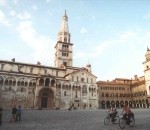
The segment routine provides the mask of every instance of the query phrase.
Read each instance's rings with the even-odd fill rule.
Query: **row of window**
[[[64,37],[64,42],[67,42],[67,37]],[[59,40],[62,42],[62,38],[61,36]],[[70,38],[68,38],[68,43],[70,43]]]
[[[14,92],[15,91],[13,87],[11,85],[10,87],[6,88],[8,87],[3,88],[6,89],[3,91],[7,91],[6,92],[8,91],[9,92]],[[20,87],[22,88],[17,88],[17,92],[26,92],[26,88]],[[33,88],[30,90],[33,94],[34,92],[35,88]]]
[[[113,87],[103,86],[105,87],[101,87],[100,86],[101,90],[125,90],[127,88],[123,87]],[[127,90],[130,90],[128,87]]]
[[[71,90],[71,85],[64,85],[61,87],[65,90]],[[87,93],[88,88],[87,87],[85,84],[82,88],[82,93]],[[79,90],[80,91],[81,90],[81,86],[74,86],[73,84],[72,89],[73,90]],[[89,92],[96,92],[96,88],[94,87],[89,87]],[[61,86],[58,87],[58,85],[55,87],[60,89]]]
[[[73,85],[72,90],[80,91],[81,89],[81,87],[80,86],[74,87]],[[84,86],[82,88],[82,93],[87,93],[87,88],[88,87]],[[89,88],[89,92],[96,92],[96,88]],[[61,87],[64,89],[62,90],[71,90],[71,89],[70,85],[69,87],[63,87],[65,86]],[[58,89],[61,89],[57,87],[55,87]]]
[[[17,83],[17,86],[27,86],[28,84],[28,82],[26,81],[17,81],[17,82],[14,80],[12,80],[6,79],[4,83],[5,86],[15,86]],[[42,77],[39,81],[39,84],[37,85],[44,86],[54,86],[55,82],[55,80],[51,80],[48,78],[44,79]],[[29,86],[36,86],[36,82],[35,81],[33,82],[29,82]],[[0,79],[0,85],[3,85],[3,81],[4,80]]]
[[[101,93],[103,94],[100,96],[104,97],[130,97],[132,95],[128,94],[121,94],[115,93],[117,94],[111,93]]]
[[[79,91],[75,91],[75,97],[78,98],[79,97],[78,92]],[[67,92],[65,90],[64,92],[64,96],[67,96]],[[94,95],[93,91],[91,94],[92,98]]]
[[[17,82],[17,86],[27,86],[28,84],[28,82],[20,81],[16,82],[16,81],[9,80],[5,80],[4,85],[7,86],[16,86],[16,84]],[[34,82],[29,82],[29,86],[36,86],[36,83]],[[3,80],[0,80],[0,85],[3,85]]]
[[[134,93],[133,94],[132,93],[133,97],[146,96],[147,94],[147,92],[146,91],[142,92],[144,91],[140,92]]]
[[[62,49],[68,49],[69,47],[69,45],[67,45],[63,44],[62,47]]]
[[[66,52],[62,52],[62,56],[68,57],[69,55],[70,54]]]
[[[55,82],[55,80],[51,80],[48,78],[44,79],[42,77],[39,81],[39,86],[54,86]]]
[[[17,86],[15,85],[20,86],[26,86],[30,85],[28,86],[34,86],[35,88],[36,84],[35,79],[33,82],[29,82],[29,83],[26,81],[15,81],[15,78],[14,80],[6,79],[5,81],[2,79],[0,79],[0,86],[4,86],[2,85],[7,86]],[[44,78],[40,78],[38,84],[36,85],[43,86],[54,86],[56,82],[54,79],[50,80],[49,78],[43,79]],[[71,89],[71,86],[72,85],[62,85],[62,88],[65,89]],[[85,84],[82,88],[82,89],[85,93],[87,91],[87,87]],[[94,87],[89,87],[89,91],[96,91],[96,88]],[[74,86],[73,84],[72,88],[73,86],[73,89],[79,89],[82,87],[78,86]],[[56,84],[56,88],[57,87],[61,88],[61,84]]]
[[[82,82],[93,83],[93,79],[91,78],[92,79],[86,78],[81,78],[73,76],[72,77],[72,81],[77,81],[77,82],[81,81]]]
[[[105,97],[133,97],[146,96],[147,94],[146,90],[144,93],[139,93],[129,94],[125,94],[111,93],[102,93],[102,95],[100,96]]]

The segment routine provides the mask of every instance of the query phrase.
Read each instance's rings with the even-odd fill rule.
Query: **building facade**
[[[115,80],[111,81],[98,81],[97,83],[99,90],[98,89],[99,97],[99,108],[109,108],[112,103],[113,105],[114,103],[115,107],[120,108],[125,104],[126,104],[131,107],[136,108],[149,108],[150,104],[150,65],[150,51],[148,47],[145,56],[146,60],[143,62],[144,70],[144,76],[138,77],[136,74],[133,79],[129,79],[117,78]]]
[[[85,67],[73,67],[73,43],[71,43],[71,35],[68,28],[68,18],[66,12],[62,19],[60,30],[58,34],[58,38],[57,42],[55,46],[55,60],[54,58],[55,67],[53,67],[42,65],[39,61],[37,64],[33,64],[16,62],[14,58],[10,61],[6,61],[0,60],[0,105],[6,108],[11,108],[14,104],[23,106],[25,108],[32,108],[63,109],[67,109],[72,105],[79,108],[98,108],[98,90],[96,82],[96,76],[92,74],[90,63]]]
[[[119,108],[123,106],[126,102],[127,103],[129,104],[131,101],[131,92],[132,94],[130,87],[130,85],[132,81],[128,79],[126,79],[116,78],[115,80],[111,81],[99,81],[97,82],[99,89],[99,108],[104,108],[102,109],[109,108],[111,104],[115,105],[115,107]]]
[[[150,102],[148,97],[146,88],[145,84],[145,80],[144,76],[143,76],[139,78],[137,77],[135,82],[131,84],[132,96],[131,94],[132,100],[132,107],[139,108],[149,108],[149,104]]]

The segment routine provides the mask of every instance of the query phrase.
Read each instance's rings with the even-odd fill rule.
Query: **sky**
[[[39,61],[43,65],[54,67],[54,54],[55,52],[54,47],[57,41],[57,35],[60,29],[60,26],[65,10],[67,11],[69,31],[71,34],[71,43],[73,43],[73,66],[78,67],[84,67],[88,64],[91,64],[92,68],[92,73],[97,77],[97,81],[102,80],[112,80],[116,78],[134,78],[134,74],[140,77],[144,75],[144,70],[143,63],[145,60],[145,54],[147,50],[147,45],[150,49],[150,0],[0,0],[0,60],[6,60],[10,61],[14,57],[18,63],[19,62],[35,64]]]

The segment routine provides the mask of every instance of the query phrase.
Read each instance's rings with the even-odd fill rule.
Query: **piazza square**
[[[47,129],[54,130],[121,130],[118,124],[114,124],[104,125],[104,119],[107,115],[107,109],[89,109],[85,110],[87,109],[82,110],[81,109],[77,110],[73,110],[71,111],[65,110],[24,110],[22,116],[22,121],[20,122],[12,122],[10,123],[9,121],[11,117],[11,111],[9,110],[5,110],[4,113],[4,117],[2,126],[0,128],[2,130],[17,130],[15,129],[24,130],[49,130]],[[127,125],[125,126],[125,130],[149,130],[149,123],[150,119],[149,115],[150,113],[149,109],[132,109],[135,115],[135,123],[134,127],[131,127]],[[118,109],[118,114],[121,118],[121,109]]]
[[[31,3],[27,0],[22,3],[17,0],[13,0],[10,4],[7,0],[0,0],[0,5],[3,9],[0,9],[0,27],[4,28],[8,27],[0,32],[1,36],[0,41],[2,45],[0,52],[0,110],[0,121],[3,120],[0,129],[5,130],[80,130],[120,130],[119,123],[111,123],[107,125],[104,125],[104,120],[108,114],[108,111],[112,105],[118,112],[119,120],[122,116],[121,113],[125,106],[127,106],[131,109],[135,116],[135,125],[132,127],[126,124],[124,130],[150,130],[150,124],[149,126],[150,116],[150,48],[149,50],[150,33],[145,27],[143,30],[145,31],[140,38],[139,33],[141,33],[143,22],[133,27],[133,22],[130,26],[134,31],[126,30],[126,26],[121,24],[120,20],[123,20],[122,15],[120,15],[118,10],[111,19],[115,21],[117,20],[120,25],[116,26],[116,31],[119,27],[127,31],[126,33],[118,32],[118,39],[112,34],[115,30],[112,23],[106,24],[104,29],[101,25],[96,24],[99,14],[99,12],[86,15],[74,16],[76,13],[69,15],[71,11],[75,11],[71,8],[72,2],[69,6],[65,4],[61,7],[61,0],[59,0],[58,5],[52,0],[45,0],[44,4],[39,1]],[[48,9],[46,17],[49,16],[51,32],[47,33],[47,28],[43,29],[40,24],[41,20],[46,25],[48,25],[48,21],[39,12],[35,15],[34,14],[42,6],[41,10],[48,5],[50,6],[52,10]],[[85,45],[81,44],[81,40],[77,36],[74,31],[79,27],[82,22],[77,23],[78,20],[81,20],[82,16],[87,18],[88,16],[87,25],[82,24],[82,26],[78,32]],[[106,40],[101,42],[100,36],[101,32],[92,31],[95,27],[99,30],[108,32],[113,35]],[[17,117],[17,121],[11,121],[15,116],[12,109],[15,105],[17,107],[16,111],[21,107],[21,117]],[[79,5],[83,7],[82,11],[87,9],[85,5],[92,8],[87,1],[80,0]],[[20,12],[16,9],[10,8],[12,3],[15,8],[17,5],[22,4],[19,8],[23,7],[26,11]],[[134,70],[132,76],[124,76],[123,74],[128,75],[128,68]],[[142,20],[149,20],[149,14],[143,15]],[[50,33],[51,37],[55,31],[56,40],[47,37]],[[137,72],[137,66],[142,66],[142,74]],[[6,6],[9,10],[9,14],[10,20],[7,20],[6,10]],[[43,36],[33,27],[38,27],[39,25]],[[107,5],[108,7],[116,3],[121,4],[120,2],[115,2],[108,5],[103,1],[99,1]],[[148,4],[142,3],[143,7],[146,7],[147,13],[149,8]],[[12,33],[9,38],[5,38],[7,32]],[[40,59],[46,63],[53,62],[54,65],[41,63]],[[25,43],[30,48],[20,47]],[[17,27],[11,20],[18,21]],[[54,8],[53,4],[57,5],[59,9],[52,9]],[[14,34],[7,28],[11,29],[15,28]],[[126,50],[131,51],[124,54],[120,53]],[[14,46],[9,50],[11,41]],[[38,15],[41,17],[39,19],[32,17]],[[53,27],[59,24],[59,29],[53,28]],[[113,74],[118,76],[110,80]],[[102,39],[109,36],[107,34],[102,36]],[[18,47],[14,42],[21,42]],[[29,9],[24,5],[31,4]],[[117,13],[119,18],[113,19],[116,15]],[[105,48],[113,48],[107,51],[106,52]],[[121,8],[117,4],[113,7]],[[93,21],[93,25],[88,23],[89,21]],[[63,9],[67,6],[70,10]],[[102,57],[107,53],[107,58]],[[140,4],[136,0],[138,8]],[[103,25],[105,23],[102,18],[101,19]],[[78,41],[80,44],[77,44],[73,41]],[[126,4],[122,7],[129,7]],[[109,79],[105,78],[110,75]],[[142,27],[138,28],[142,23]],[[84,66],[80,67],[84,62]],[[115,71],[111,67],[115,67]],[[80,10],[77,11],[80,15]],[[100,12],[101,18],[103,15]],[[54,59],[51,58],[53,54]],[[95,43],[99,40],[98,44]],[[124,44],[123,48],[120,47]],[[12,57],[9,61],[8,58]],[[62,15],[60,17],[60,11]],[[112,47],[116,45],[116,48]],[[34,51],[34,53],[28,53]],[[59,18],[61,19],[59,23]],[[70,22],[72,26],[70,27]],[[142,44],[144,44],[142,49]],[[106,74],[104,73],[106,69]]]

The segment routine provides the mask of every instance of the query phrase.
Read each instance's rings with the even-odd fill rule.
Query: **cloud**
[[[18,4],[18,0],[13,0],[14,5],[15,4]]]
[[[4,13],[0,10],[0,24],[2,24],[6,26],[11,26],[11,24],[6,18]]]
[[[106,42],[99,44],[97,45],[99,46],[94,47],[92,51],[92,56],[95,57],[100,56],[106,49],[107,51],[107,49],[112,43],[110,41],[106,41]]]
[[[50,49],[51,48],[55,47],[54,46],[54,42],[48,37],[41,35],[39,35],[35,29],[34,29],[31,21],[21,21],[18,26],[17,29],[19,33],[21,38],[25,43],[26,44],[31,47],[34,51],[32,55],[34,63],[35,62],[39,61],[43,64],[48,64],[48,61],[52,61],[50,59],[54,58],[49,56],[52,56],[54,54],[53,49],[51,49],[51,52]],[[46,59],[48,58],[49,60]]]
[[[31,7],[33,10],[37,10],[39,8],[35,5],[34,5]]]
[[[118,38],[122,41],[126,41],[134,37],[136,37],[137,33],[134,31],[130,31],[132,30],[124,32],[120,35],[120,38]]]
[[[147,44],[149,44],[150,46],[150,32],[146,32],[145,30],[128,30],[123,32],[117,36],[110,40],[106,40],[105,42],[108,42],[108,46],[107,46],[103,48],[103,52],[106,52],[105,55],[106,56],[101,58],[107,58],[108,60],[109,56],[113,57],[111,58],[107,61],[106,62],[111,62],[111,66],[112,67],[108,68],[108,75],[106,71],[106,77],[102,77],[108,79],[109,76],[111,79],[115,77],[131,77],[132,74],[138,74],[142,75],[142,63],[145,59],[144,55],[145,55]],[[106,66],[106,63],[105,64],[101,66]],[[103,71],[102,69],[101,71]],[[103,43],[104,45],[104,42]],[[101,47],[100,48],[101,50]],[[113,60],[114,59],[116,60]],[[127,70],[129,71],[126,71]]]
[[[148,13],[143,16],[143,19],[150,19],[150,10]]]
[[[20,13],[16,16],[21,20],[26,20],[31,19],[31,16],[28,12],[24,11],[26,12]]]
[[[93,15],[92,14],[92,19],[95,20],[97,18]]]
[[[122,33],[117,35],[117,36],[110,39],[109,38],[106,40],[102,42],[97,42],[96,46],[90,47],[92,46],[87,47],[86,50],[83,51],[77,50],[77,54],[73,57],[77,59],[78,58],[83,58],[87,57],[92,58],[100,57],[104,53],[112,48],[118,48],[122,47],[123,48],[125,46],[129,48],[131,51],[132,49],[132,55],[136,56],[137,54],[137,50],[138,48],[139,50],[138,45],[142,45],[143,44],[147,41],[150,41],[150,32],[140,32],[132,30],[128,30],[123,32]],[[135,46],[135,42],[136,44],[137,46]],[[141,60],[141,57],[140,58]]]
[[[150,37],[150,32],[146,32],[146,36],[149,37]]]
[[[0,6],[5,6],[7,4],[7,0],[0,0]]]
[[[16,16],[16,12],[13,10],[11,10],[10,13],[11,16]]]
[[[47,3],[51,1],[52,0],[46,0]]]
[[[87,30],[84,28],[83,27],[80,31],[80,33],[87,33]]]
[[[75,54],[74,58],[83,58],[87,57],[92,58],[100,56],[107,48],[108,47],[110,43],[109,42],[105,43],[107,42],[103,43],[102,43],[97,46],[92,48],[88,48],[87,50],[83,51],[78,51],[76,55]]]

